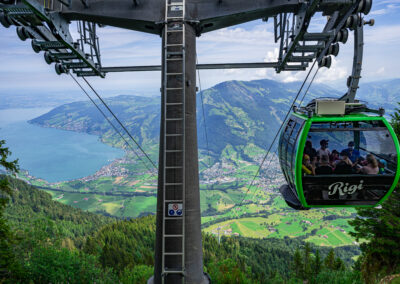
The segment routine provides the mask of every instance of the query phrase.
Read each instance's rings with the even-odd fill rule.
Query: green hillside
[[[214,157],[219,160],[227,146],[231,146],[240,153],[240,157],[252,160],[252,154],[248,155],[244,149],[248,145],[255,145],[262,149],[271,142],[271,131],[276,131],[299,87],[299,83],[280,83],[269,80],[259,80],[255,81],[231,81],[222,83],[203,91],[204,104],[210,149]],[[152,98],[133,96],[119,96],[105,100],[110,107],[139,143],[145,147],[152,155],[157,160],[159,130],[160,100],[157,96]],[[76,102],[58,107],[46,114],[32,120],[30,122],[46,127],[53,127],[67,130],[76,131],[99,135],[104,142],[123,147],[121,139],[112,129],[94,106],[89,102]],[[198,96],[197,103],[199,148],[203,151],[207,149],[204,132],[200,96]],[[322,84],[309,93],[309,98],[323,96],[327,94],[339,96],[339,93]]]
[[[229,151],[227,147],[231,147],[241,158],[252,161],[255,156],[243,148],[250,145],[254,145],[258,148],[263,149],[271,142],[272,135],[277,129],[299,88],[299,83],[285,83],[268,80],[256,80],[254,81],[230,81],[221,83],[203,91],[205,118],[207,126],[210,150],[214,159],[219,160],[223,157],[224,151]],[[145,149],[152,154],[153,160],[157,161],[160,107],[160,97],[117,96],[105,100],[110,107],[131,133]],[[120,138],[112,129],[91,102],[76,102],[59,106],[46,114],[32,120],[31,122],[38,125],[88,133],[100,136],[103,141],[112,145],[124,147]],[[390,102],[395,101],[400,87],[400,79],[379,82],[363,83],[360,87],[359,98],[369,102],[373,108],[385,107],[389,113],[393,111],[394,107]],[[321,84],[314,84],[309,92],[305,102],[317,97],[339,97],[344,93]],[[207,148],[205,139],[203,113],[201,107],[201,96],[197,95],[198,134],[199,148],[204,155]]]
[[[17,231],[35,233],[30,230],[36,226],[45,226],[48,234],[60,240],[71,239],[75,246],[81,246],[87,235],[92,233],[104,225],[115,221],[115,218],[104,216],[83,211],[77,208],[62,204],[52,199],[51,195],[30,185],[23,181],[7,177],[13,192],[5,212],[5,216],[13,229]],[[1,180],[6,176],[0,176]]]

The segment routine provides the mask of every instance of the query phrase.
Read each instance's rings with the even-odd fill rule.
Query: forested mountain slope
[[[114,218],[83,211],[68,205],[65,205],[57,201],[53,201],[51,195],[30,185],[23,181],[7,177],[9,181],[10,185],[13,190],[13,194],[5,211],[5,216],[13,229],[17,231],[28,231],[37,226],[45,227],[48,234],[59,239],[70,239],[77,246],[81,246],[86,236],[97,230],[104,225],[117,220]],[[5,178],[5,176],[0,176],[0,178]]]

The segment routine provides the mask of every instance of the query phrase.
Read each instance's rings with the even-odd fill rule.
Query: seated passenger
[[[367,162],[364,157],[360,156],[357,160],[356,163],[362,166],[364,166],[368,163]]]
[[[346,151],[348,154],[349,159],[353,162],[351,163],[355,163],[360,156],[360,152],[356,149],[354,148],[354,144],[355,145],[353,141],[350,141],[348,144],[348,148],[347,148],[342,151]]]
[[[316,175],[329,175],[333,173],[333,170],[329,163],[329,157],[326,155],[322,155],[321,157],[319,166],[317,167],[315,171]]]
[[[352,174],[353,172],[352,167],[354,166],[348,156],[348,154],[346,151],[342,151],[340,154],[340,161],[337,162],[334,173],[337,174]]]
[[[303,157],[302,170],[303,174],[308,175],[315,175],[315,168],[312,163],[311,164],[310,158],[306,153]]]
[[[317,151],[312,146],[312,142],[309,140],[307,140],[305,145],[304,154],[307,154],[309,156],[311,161],[314,161],[316,156],[317,156]]]
[[[330,156],[329,157],[329,158],[331,165],[335,166],[337,161],[341,160],[340,159],[339,156],[339,152],[337,150],[333,150]]]
[[[387,168],[387,164],[386,160],[382,159],[380,159],[378,163],[379,169],[379,174],[383,174],[387,173],[385,171],[386,166]]]
[[[322,155],[327,155],[329,157],[331,153],[330,152],[328,148],[328,144],[329,140],[326,140],[324,139],[320,141],[320,143],[321,147],[317,150],[317,155],[319,158],[320,161]]]
[[[374,156],[371,154],[366,155],[367,165],[362,167],[359,173],[371,175],[372,174],[378,174],[379,172],[379,168],[378,163]]]

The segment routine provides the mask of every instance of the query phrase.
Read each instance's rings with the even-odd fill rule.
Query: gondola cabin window
[[[298,139],[304,124],[304,120],[296,117],[292,116],[288,121],[284,130],[280,138],[280,147],[279,151],[280,157],[281,167],[286,180],[288,181],[289,185],[292,189],[295,189],[295,181],[296,159],[296,154],[298,149],[297,144]]]
[[[349,205],[370,205],[375,204],[387,194],[394,182],[397,166],[397,156],[395,142],[387,127],[382,120],[374,120],[370,121],[313,122],[311,126],[307,138],[303,159],[309,158],[308,164],[312,171],[302,172],[302,184],[305,200],[308,205],[330,205],[334,204]]]

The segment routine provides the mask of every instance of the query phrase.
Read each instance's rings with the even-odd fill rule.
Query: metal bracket
[[[89,0],[81,0],[81,1],[85,8],[89,8]]]
[[[362,1],[358,0],[347,12],[336,26],[334,33],[335,35],[343,28],[345,24],[347,19],[352,15],[357,8],[359,4]],[[329,48],[329,46],[333,43],[334,39],[334,37],[332,37],[327,43],[324,49],[322,50],[317,59],[318,62],[320,62],[327,52]]]
[[[304,35],[309,25],[311,18],[314,14],[321,0],[315,0],[309,4],[302,4],[302,7],[298,14],[296,18],[297,21],[296,26],[293,19],[291,34],[289,35],[290,30],[286,29],[286,52],[275,71],[279,73],[284,70],[287,63],[291,57],[294,51],[300,40]],[[289,45],[289,38],[291,36],[292,40]],[[281,41],[285,40],[285,37],[281,37]],[[280,45],[282,46],[282,41]]]
[[[83,51],[78,49],[75,43],[73,43],[73,39],[69,31],[69,23],[56,12],[49,12],[44,9],[44,7],[33,0],[23,0],[24,4],[28,7],[41,19],[47,23],[51,31],[58,41],[63,45],[65,49],[68,49],[72,51],[72,53],[76,55],[76,59],[83,61],[87,66],[89,68],[93,70],[93,74],[103,78],[106,76],[100,70],[98,65],[94,63],[91,59],[88,59],[86,55]]]
[[[359,83],[361,76],[362,67],[363,51],[364,42],[363,37],[363,24],[357,26],[357,27],[354,31],[354,55],[353,62],[352,75],[348,79],[348,90],[346,94],[339,99],[348,102],[354,102],[358,88],[359,88]]]
[[[64,0],[56,0],[65,6],[70,7],[72,2],[72,0],[68,0],[68,2],[67,2]]]

